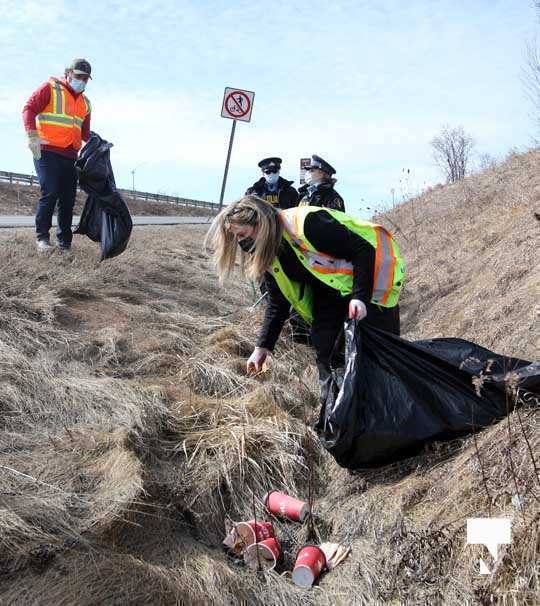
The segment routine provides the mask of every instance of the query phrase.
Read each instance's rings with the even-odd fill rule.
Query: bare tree
[[[435,161],[438,166],[444,173],[448,182],[453,183],[463,178],[467,172],[468,165],[475,142],[472,137],[465,132],[462,126],[452,128],[446,124],[437,136],[432,139],[431,144]]]
[[[525,93],[531,104],[531,116],[535,123],[538,134],[540,134],[540,57],[539,38],[537,37],[527,44],[526,62],[525,64],[523,81]],[[532,0],[532,6],[536,9],[538,22],[540,23],[540,0]]]
[[[525,69],[524,85],[526,94],[531,104],[532,110],[532,116],[536,123],[538,132],[540,132],[540,51],[538,41],[534,40],[527,45],[527,59]]]

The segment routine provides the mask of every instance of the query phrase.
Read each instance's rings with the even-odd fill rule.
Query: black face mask
[[[251,237],[247,237],[240,240],[238,241],[238,245],[239,245],[243,252],[249,253],[253,253],[255,250],[255,242],[253,238]]]

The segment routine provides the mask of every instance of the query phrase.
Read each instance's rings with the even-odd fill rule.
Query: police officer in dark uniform
[[[298,193],[292,185],[293,181],[289,181],[281,177],[280,174],[282,159],[277,157],[270,157],[261,160],[258,164],[262,172],[262,177],[246,191],[246,195],[256,195],[264,199],[279,209],[287,209],[298,205]]]
[[[310,165],[306,168],[305,185],[299,188],[298,192],[300,197],[299,206],[317,206],[345,212],[344,201],[334,188],[336,181],[332,176],[336,171],[331,165],[319,156],[312,154]]]

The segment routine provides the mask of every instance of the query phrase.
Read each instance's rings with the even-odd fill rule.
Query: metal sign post
[[[255,92],[227,87],[226,86],[223,99],[221,117],[233,120],[226,161],[219,203],[219,210],[222,210],[228,173],[230,162],[237,121],[250,122],[252,111]]]
[[[222,210],[226,184],[228,173],[231,155],[237,121],[233,119],[232,125],[227,155],[224,173],[221,190],[219,202],[219,211]]]

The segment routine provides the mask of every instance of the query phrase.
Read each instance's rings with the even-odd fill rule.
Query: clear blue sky
[[[391,187],[399,198],[405,184],[400,182],[403,168],[412,170],[408,189],[415,190],[441,179],[433,164],[429,142],[443,124],[462,125],[476,139],[478,152],[502,156],[512,147],[524,148],[531,143],[532,123],[521,83],[526,44],[539,29],[530,0],[350,0],[258,3],[250,1],[122,1],[0,0],[0,75],[0,169],[30,173],[34,167],[25,143],[20,113],[25,100],[49,75],[60,75],[73,57],[84,56],[92,63],[94,78],[86,91],[94,106],[92,129],[114,143],[112,159],[118,185],[131,186],[131,169],[144,162],[136,171],[136,188],[216,201],[219,195],[231,122],[219,117],[224,86],[233,86],[256,91],[252,123],[239,123],[225,200],[237,198],[258,176],[257,160],[270,154],[284,158],[282,175],[298,181],[298,158],[317,153],[337,167],[337,187],[351,210],[391,199]]]

